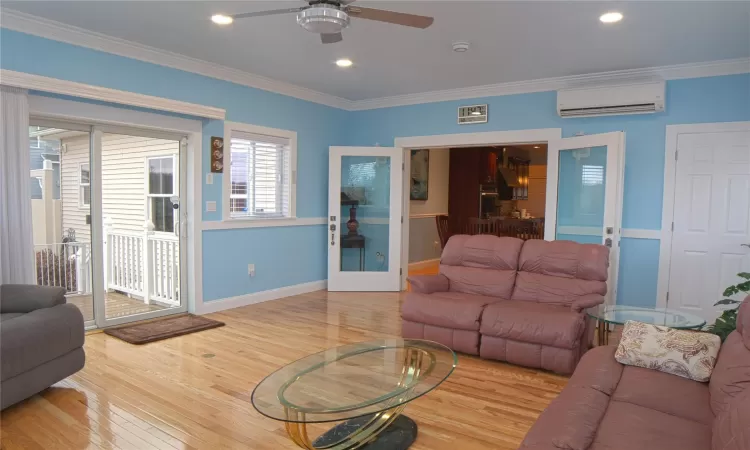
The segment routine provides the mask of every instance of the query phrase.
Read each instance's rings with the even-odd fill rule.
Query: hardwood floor
[[[87,364],[83,370],[41,394],[3,412],[0,418],[1,448],[6,449],[220,449],[291,450],[297,447],[287,439],[283,424],[260,415],[250,404],[251,389],[264,377],[279,367],[304,356],[338,345],[400,334],[400,306],[404,293],[329,293],[322,291],[208,315],[227,323],[224,327],[136,347],[99,332],[86,337]],[[412,402],[404,412],[419,424],[419,436],[411,450],[437,450],[516,449],[538,415],[568,382],[566,377],[461,355],[455,373],[434,391]],[[311,432],[322,432],[331,425],[312,426]]]

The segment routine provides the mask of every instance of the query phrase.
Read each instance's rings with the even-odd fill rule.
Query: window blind
[[[230,152],[231,189],[230,194],[230,217],[282,218],[290,216],[291,202],[291,162],[290,141],[285,138],[234,131],[231,133]]]

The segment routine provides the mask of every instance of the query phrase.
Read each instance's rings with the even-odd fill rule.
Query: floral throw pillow
[[[633,321],[629,321],[625,323],[620,343],[615,354],[615,359],[622,364],[646,368],[664,372],[701,382],[708,382],[715,364],[721,343],[719,336],[707,333],[692,331],[680,330]]]

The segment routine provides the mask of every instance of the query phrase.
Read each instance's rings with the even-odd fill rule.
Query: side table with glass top
[[[597,321],[598,346],[609,345],[609,333],[607,329],[610,324],[621,325],[630,320],[679,329],[700,329],[707,323],[704,319],[695,315],[665,308],[647,308],[619,305],[600,305],[587,311],[588,315]]]
[[[374,450],[405,450],[415,441],[417,432],[416,422],[400,414],[409,402],[435,389],[452,373],[457,364],[457,358],[452,349],[431,341],[394,338],[337,347],[308,356],[285,366],[268,376],[257,385],[252,394],[252,404],[262,415],[285,423],[287,434],[299,447],[310,450],[318,449],[341,450],[351,449]],[[313,441],[308,435],[307,424],[341,422]]]

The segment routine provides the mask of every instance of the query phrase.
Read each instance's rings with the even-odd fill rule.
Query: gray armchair
[[[4,409],[38,393],[83,368],[85,359],[83,347],[84,339],[84,323],[82,314],[75,305],[66,304],[64,288],[46,287],[31,285],[0,285],[0,409]]]

